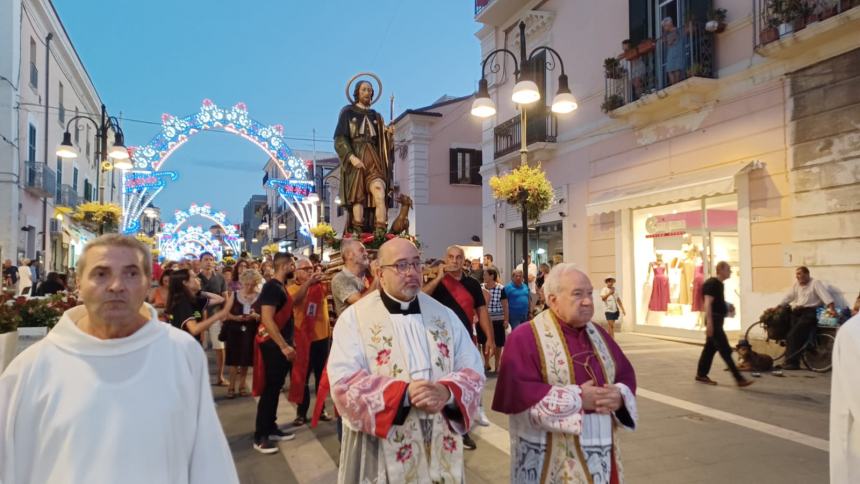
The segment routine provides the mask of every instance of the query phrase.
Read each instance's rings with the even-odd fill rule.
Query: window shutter
[[[480,169],[482,165],[482,150],[472,150],[471,154],[470,175],[470,183],[476,185],[482,185],[482,177],[480,173]]]
[[[635,45],[649,36],[649,30],[648,1],[644,0],[629,0],[629,38]],[[618,47],[620,48],[620,43]]]
[[[449,156],[450,157],[449,164],[449,184],[459,184],[458,162],[457,149],[449,149]]]

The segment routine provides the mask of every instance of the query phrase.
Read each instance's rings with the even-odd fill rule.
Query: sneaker
[[[278,446],[268,439],[267,439],[254,443],[253,449],[263,454],[274,454],[279,452]]]
[[[479,408],[479,413],[478,418],[476,421],[477,424],[481,426],[488,427],[490,426],[490,422],[487,417],[483,409],[484,408]]]
[[[279,429],[275,429],[274,431],[269,434],[269,439],[273,441],[289,441],[295,439],[295,434],[291,432],[285,432]]]
[[[465,449],[471,450],[475,450],[477,446],[475,442],[470,436],[468,433],[463,435],[463,445]]]
[[[703,384],[715,386],[718,383],[705,376],[695,376],[695,381]]]

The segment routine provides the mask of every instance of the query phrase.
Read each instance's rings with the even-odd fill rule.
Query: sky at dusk
[[[194,1],[158,0],[113,2],[90,0],[52,0],[110,115],[121,116],[127,146],[144,145],[159,132],[162,113],[185,116],[198,111],[205,97],[225,108],[244,101],[251,117],[264,124],[283,124],[289,146],[294,150],[312,150],[314,133],[318,151],[333,151],[331,139],[340,108],[347,103],[344,92],[346,81],[360,71],[374,71],[383,79],[384,97],[374,107],[389,118],[389,94],[395,94],[395,116],[407,109],[429,105],[444,94],[459,96],[473,92],[480,77],[480,53],[472,2],[457,0],[302,1],[286,0],[226,1],[222,0]],[[162,209],[162,219],[170,219],[174,210],[205,202],[226,213],[233,224],[241,223],[243,208],[251,194],[263,193],[260,183],[267,155],[249,142],[224,132],[201,132],[173,154],[164,169],[179,171],[180,179],[164,189],[154,203]]]

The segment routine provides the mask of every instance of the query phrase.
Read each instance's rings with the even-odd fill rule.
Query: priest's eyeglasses
[[[395,264],[380,265],[381,268],[391,267],[399,274],[404,275],[408,274],[410,269],[414,269],[418,274],[422,273],[424,264],[419,261],[397,261]]]

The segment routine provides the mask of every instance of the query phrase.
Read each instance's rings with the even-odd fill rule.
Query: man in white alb
[[[0,377],[0,483],[83,484],[99,483],[152,484],[239,483],[233,460],[212,400],[206,357],[199,343],[185,332],[159,321],[155,309],[144,303],[151,279],[150,251],[134,238],[109,233],[90,242],[80,257],[77,270],[80,295],[85,305],[67,310],[49,335],[20,354]]]
[[[338,480],[342,484],[363,483],[464,482],[464,472],[462,435],[468,431],[477,416],[481,390],[485,381],[481,358],[467,331],[453,311],[421,292],[422,263],[418,252],[413,243],[401,238],[396,238],[384,243],[379,252],[379,265],[376,276],[381,282],[381,288],[368,294],[349,307],[338,319],[327,369],[332,386],[332,396],[344,423]]]

